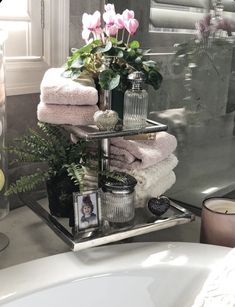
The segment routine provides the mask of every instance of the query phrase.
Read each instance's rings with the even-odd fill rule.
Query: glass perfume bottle
[[[147,91],[142,88],[142,84],[144,80],[144,72],[137,71],[132,73],[128,76],[128,80],[130,80],[132,87],[125,92],[124,99],[124,115],[123,124],[125,128],[141,128],[145,126],[147,117],[148,107],[148,95]]]

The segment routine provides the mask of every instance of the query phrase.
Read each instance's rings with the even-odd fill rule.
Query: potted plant
[[[65,67],[64,76],[75,80],[89,74],[95,80],[98,90],[112,90],[112,104],[115,103],[115,96],[118,100],[119,107],[120,109],[120,99],[123,99],[123,95],[129,84],[127,76],[134,71],[142,71],[145,76],[145,83],[151,85],[156,91],[160,86],[162,81],[162,77],[158,70],[157,63],[149,58],[148,54],[150,50],[144,50],[140,48],[140,42],[130,39],[137,31],[139,24],[135,17],[134,11],[130,10],[124,10],[122,14],[116,14],[114,4],[108,4],[104,6],[105,11],[103,15],[103,19],[104,27],[101,26],[102,22],[101,14],[98,10],[93,14],[84,13],[82,18],[83,26],[82,37],[86,40],[86,45],[79,49],[72,49],[72,54],[67,60]],[[115,110],[115,105],[111,108]]]
[[[35,131],[30,128],[28,133],[15,141],[17,145],[8,147],[6,150],[16,156],[16,160],[20,162],[41,162],[47,165],[47,169],[42,168],[38,168],[36,172],[30,175],[22,176],[14,183],[10,185],[6,193],[7,196],[18,193],[27,192],[33,190],[41,183],[46,181],[50,213],[56,216],[70,217],[73,206],[72,192],[83,190],[83,178],[84,174],[83,167],[90,161],[91,155],[87,151],[87,142],[80,140],[76,143],[71,142],[64,128],[59,126],[38,122],[39,131]]]

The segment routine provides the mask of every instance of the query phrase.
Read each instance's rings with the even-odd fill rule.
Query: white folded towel
[[[143,189],[148,189],[152,184],[152,183],[157,181],[161,178],[166,176],[167,175],[176,167],[178,163],[178,159],[177,158],[174,154],[170,154],[167,158],[157,163],[150,167],[143,169],[136,170],[122,169],[122,171],[127,173],[135,177],[138,183],[138,186]],[[111,170],[121,171],[120,170],[120,168],[114,167],[111,166]]]
[[[66,78],[62,76],[64,69],[62,68],[51,68],[46,71],[42,80],[40,88],[41,92],[41,99],[44,103],[49,104],[77,105],[95,105],[98,101],[98,93],[95,87],[94,81],[88,78],[75,81],[70,78]]]
[[[172,170],[170,173],[163,177],[162,177],[155,181],[153,181],[151,185],[146,189],[137,184],[135,191],[135,208],[142,207],[142,208],[146,207],[149,199],[152,198],[158,197],[165,193],[167,190],[171,188],[174,183],[175,183],[176,179],[175,173]]]
[[[139,170],[130,170],[132,171],[124,170],[124,171],[135,177],[138,182],[138,184],[143,190],[147,189],[151,186],[153,182],[157,182],[159,180],[163,177],[167,176],[177,165],[178,161],[177,157],[173,154],[171,154],[171,155],[162,161],[157,163],[154,165],[148,168]]]
[[[212,270],[203,287],[199,294],[196,298],[194,303],[192,307],[235,307],[235,249],[234,247],[226,256],[216,268]]]

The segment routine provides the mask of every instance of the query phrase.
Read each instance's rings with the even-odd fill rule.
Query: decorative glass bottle
[[[147,117],[148,107],[148,94],[146,90],[142,89],[142,84],[144,80],[144,73],[140,72],[141,71],[137,71],[130,74],[128,78],[132,84],[132,87],[125,92],[124,99],[124,115],[123,124],[125,128],[141,128],[145,126]]]

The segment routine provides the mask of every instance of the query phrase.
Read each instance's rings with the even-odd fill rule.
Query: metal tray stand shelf
[[[72,228],[69,227],[69,223],[67,218],[58,218],[51,215],[47,209],[38,202],[27,200],[22,201],[45,222],[73,251],[76,251],[115,242],[140,235],[172,227],[176,225],[185,224],[192,221],[196,218],[192,213],[171,201],[170,207],[166,213],[159,218],[149,217],[145,210],[141,208],[136,209],[135,220],[134,226],[132,228],[124,229],[113,229],[106,226],[105,225],[97,230],[93,230],[79,233],[73,233]]]
[[[165,214],[160,217],[156,217],[149,215],[146,209],[142,208],[136,208],[134,225],[130,228],[120,229],[113,228],[104,222],[101,225],[98,229],[82,232],[75,232],[73,228],[69,227],[69,222],[68,218],[58,218],[50,214],[48,209],[47,209],[39,202],[31,201],[33,200],[22,199],[23,202],[33,211],[74,251],[115,242],[136,236],[171,227],[177,225],[188,223],[194,220],[195,216],[187,210],[171,201],[170,207]],[[123,129],[116,131],[100,131],[94,126],[65,126],[65,128],[79,138],[83,138],[86,140],[98,140],[99,148],[102,154],[102,160],[100,164],[101,171],[109,168],[109,138],[115,137],[151,133],[167,130],[167,126],[160,123],[149,120],[147,120],[145,128],[127,130]]]

